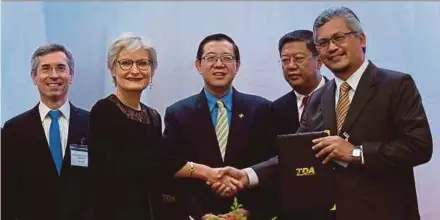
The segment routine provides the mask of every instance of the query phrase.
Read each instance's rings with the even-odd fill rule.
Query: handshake
[[[240,170],[233,167],[227,166],[228,167],[217,168],[213,168],[207,169],[205,176],[206,182],[211,188],[215,192],[219,195],[223,197],[231,197],[236,195],[240,191],[248,187],[249,185],[249,181],[247,173],[243,170]]]

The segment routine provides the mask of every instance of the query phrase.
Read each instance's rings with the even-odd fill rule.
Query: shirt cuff
[[[363,147],[364,146],[360,145],[361,153],[361,163],[364,164],[365,164],[363,152]]]
[[[348,166],[348,163],[343,161],[335,160],[333,160],[334,162],[345,168]]]
[[[255,171],[251,168],[244,168],[246,169],[242,169],[246,172],[249,182],[249,187],[253,187],[258,185],[259,184],[259,180],[258,176]]]

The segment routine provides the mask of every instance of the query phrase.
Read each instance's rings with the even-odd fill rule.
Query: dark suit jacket
[[[272,130],[270,115],[270,101],[257,96],[240,93],[233,89],[233,100],[232,115],[225,157],[225,161],[222,160],[213,124],[205,95],[203,91],[198,94],[182,100],[168,107],[165,116],[165,126],[164,137],[170,151],[182,158],[213,167],[232,166],[238,168],[246,168],[253,164],[266,160],[275,154],[274,145],[275,136]],[[197,219],[208,213],[228,213],[232,204],[232,198],[224,199],[215,194],[202,180],[184,180],[186,196],[185,202],[188,207],[189,214]],[[262,205],[267,204],[268,208],[271,202],[266,200],[266,194],[262,188],[257,187],[243,192],[238,195],[239,201],[244,207],[252,212],[255,219],[264,215],[267,208]]]
[[[274,101],[273,101],[272,105],[272,109],[273,119],[275,130],[277,135],[284,134],[289,134],[296,133],[300,125],[300,121],[298,115],[297,97],[294,91],[292,90]],[[270,182],[268,181],[263,181],[262,184],[273,191],[273,195],[278,198],[274,201],[281,202],[281,192],[280,179],[277,172],[273,172],[273,178],[270,178]],[[277,210],[279,217],[283,219],[302,219],[299,213],[292,214],[291,211],[283,210]],[[309,220],[312,218],[310,213],[305,214]],[[326,84],[329,81],[324,75],[323,79]],[[282,207],[281,204],[275,205],[280,208]],[[321,220],[324,218],[319,218]]]
[[[298,113],[297,98],[295,92],[292,90],[274,101],[273,100],[272,109],[273,113],[275,130],[277,134],[288,134],[295,133],[299,127],[299,120]],[[323,75],[324,82],[327,83],[328,79]]]
[[[432,155],[432,139],[428,121],[422,103],[421,97],[411,76],[400,72],[378,68],[370,62],[360,81],[352,101],[341,132],[345,132],[350,135],[349,142],[356,146],[362,145],[365,164],[351,164],[346,168],[335,165],[336,215],[338,220],[367,220],[371,219],[380,220],[420,220],[413,171],[413,167],[428,162]],[[333,80],[312,95],[305,117],[298,131],[300,132],[330,130],[332,135],[336,135],[335,93],[336,85]],[[261,181],[266,181],[277,163],[277,157],[254,166]]]
[[[81,144],[81,140],[87,143],[86,137],[88,128],[89,113],[71,104],[67,147],[60,176],[58,176],[49,148],[40,117],[38,106],[7,121],[2,131],[2,187],[1,201],[2,211],[2,219],[38,220],[45,219],[50,220],[83,219],[87,208],[86,190],[87,178],[87,168],[70,166],[70,144]]]

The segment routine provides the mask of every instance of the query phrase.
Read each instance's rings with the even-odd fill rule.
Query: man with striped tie
[[[321,75],[320,71],[322,63],[318,58],[318,52],[313,41],[313,32],[309,30],[297,30],[284,34],[278,42],[278,49],[280,57],[280,62],[284,78],[293,89],[289,92],[272,102],[272,110],[274,127],[277,134],[291,134],[296,132],[299,127],[301,119],[304,117],[309,99],[312,93],[324,86],[328,79]],[[278,210],[279,216],[288,219],[296,219],[311,218],[312,214],[301,215],[283,210]],[[273,195],[281,197],[279,177],[273,177],[270,183],[265,183],[267,187],[273,189]],[[255,175],[250,174],[251,182],[256,185],[258,180]],[[321,215],[329,216],[331,214],[329,210],[324,210]],[[270,203],[280,202],[282,199],[276,199]],[[247,173],[252,172],[252,170],[246,169]],[[290,196],[295,197],[295,195]]]
[[[299,132],[330,130],[332,135],[314,140],[316,156],[326,163],[330,163],[334,168],[334,176],[336,211],[336,220],[420,220],[413,168],[427,162],[431,159],[433,146],[432,137],[420,94],[411,75],[404,73],[378,67],[366,58],[366,36],[359,19],[352,10],[344,7],[326,9],[314,21],[314,40],[323,63],[334,73],[335,79],[330,81],[311,96],[306,115],[299,128]],[[278,157],[251,167],[256,171],[260,184],[270,180],[271,174],[278,163]],[[246,175],[243,171],[228,168],[226,173],[240,179]]]
[[[274,144],[275,136],[272,130],[270,111],[270,101],[260,97],[239,92],[231,85],[240,67],[240,55],[238,47],[230,37],[224,34],[214,34],[202,39],[198,49],[195,64],[204,81],[204,87],[200,93],[181,100],[168,107],[165,114],[165,127],[164,134],[168,149],[173,153],[185,159],[215,167],[233,166],[239,168],[244,168],[268,159],[275,154]],[[184,203],[190,215],[195,219],[200,219],[208,213],[221,214],[228,213],[233,202],[232,198],[223,198],[213,192],[206,183],[195,180],[184,180],[182,184],[184,192]],[[238,194],[238,199],[251,214],[253,219],[267,219],[270,214],[265,213],[270,205],[265,204],[269,195],[260,186]]]
[[[291,134],[296,132],[299,127],[300,123],[306,112],[308,102],[312,93],[324,86],[328,79],[320,73],[322,63],[318,56],[318,52],[313,41],[313,32],[309,30],[296,30],[285,34],[280,38],[278,45],[278,49],[280,57],[280,62],[284,78],[290,86],[291,90],[279,98],[273,101],[272,107],[275,129],[277,134]],[[301,219],[298,213],[290,213],[292,211],[280,210],[280,216],[289,219]],[[281,188],[278,181],[281,179],[278,177],[273,179],[272,187],[275,195],[281,195]],[[323,215],[330,215],[329,209],[325,211]],[[312,215],[306,215],[306,219]],[[295,197],[294,194],[289,196]]]
[[[318,52],[313,41],[313,32],[309,30],[295,30],[295,31],[287,33],[279,39],[278,47],[280,58],[280,62],[284,78],[293,89],[273,102],[273,112],[275,125],[277,134],[288,134],[295,133],[299,127],[299,123],[305,114],[307,105],[311,94],[323,86],[329,80],[320,74],[322,63],[318,58]]]
[[[84,157],[89,113],[72,105],[67,98],[67,93],[74,74],[74,61],[72,55],[64,46],[56,44],[48,44],[40,47],[34,52],[31,61],[31,75],[33,83],[37,86],[40,94],[40,102],[33,108],[7,121],[2,130],[2,154],[1,175],[2,179],[1,208],[1,219],[10,220],[70,220],[79,220],[84,219],[87,211],[87,195],[86,191],[87,177],[87,156]],[[71,147],[75,144],[82,152],[77,152]]]

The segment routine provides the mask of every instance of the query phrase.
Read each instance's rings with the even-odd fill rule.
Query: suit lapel
[[[375,93],[375,79],[377,68],[370,61],[370,63],[361,78],[357,87],[352,101],[349,108],[348,112],[341,130],[341,132],[349,132],[352,126],[364,108],[364,107],[371,99]]]
[[[37,131],[36,133],[37,135],[35,136],[37,139],[38,146],[44,146],[46,151],[50,152],[49,148],[49,144],[45,134],[38,107],[38,105],[31,110],[31,118],[32,122],[30,123],[29,124],[30,128],[28,129],[32,130]]]
[[[47,166],[51,173],[58,177],[57,171],[55,165],[53,161],[52,156],[47,138],[46,137],[40,115],[38,107],[38,103],[31,111],[31,123],[29,123],[29,128],[26,129],[28,129],[36,132],[34,138],[35,142],[31,144],[33,145],[32,146],[40,149],[34,149],[37,153],[41,152],[42,161],[47,161]]]
[[[323,113],[323,129],[328,129],[330,130],[332,135],[335,135],[337,132],[336,123],[335,102],[335,96],[336,84],[334,80],[333,80],[328,83],[327,84],[324,89],[326,90],[323,95],[321,100],[322,104],[321,105],[321,109]]]
[[[75,134],[79,133],[78,132],[77,119],[78,116],[76,107],[74,107],[71,103],[70,105],[70,113],[68,133],[67,145],[72,144],[73,144],[72,142],[74,139]]]
[[[68,132],[68,136],[66,148],[63,160],[63,164],[62,168],[61,173],[65,175],[66,172],[70,166],[71,159],[70,146],[72,144],[81,144],[79,143],[74,143],[74,139],[75,140],[79,139],[77,138],[80,134],[80,130],[81,128],[79,124],[80,122],[78,114],[78,109],[70,103],[70,114]]]
[[[236,151],[241,147],[244,146],[243,142],[246,138],[246,132],[247,130],[245,121],[249,119],[246,116],[250,117],[251,115],[247,113],[246,103],[242,99],[242,94],[237,91],[233,87],[233,101],[231,117],[231,124],[229,128],[228,142],[227,144],[225,156],[225,163],[228,163],[232,159],[233,155],[237,155],[233,152]]]
[[[198,135],[197,139],[199,143],[198,145],[204,148],[208,148],[205,152],[206,155],[203,156],[207,158],[207,161],[213,161],[214,165],[221,166],[223,163],[221,156],[220,150],[215,132],[215,129],[212,123],[211,116],[205,95],[203,89],[196,99],[196,109],[193,122],[195,123],[196,130],[199,131],[205,135],[200,135],[197,131],[196,134]]]
[[[298,110],[297,97],[293,90],[291,91],[288,96],[287,106],[286,111],[287,111],[285,115],[286,115],[293,118],[292,119],[291,123],[298,122],[297,126],[298,125],[300,121],[300,119],[298,116]],[[295,132],[294,130],[293,133]]]

